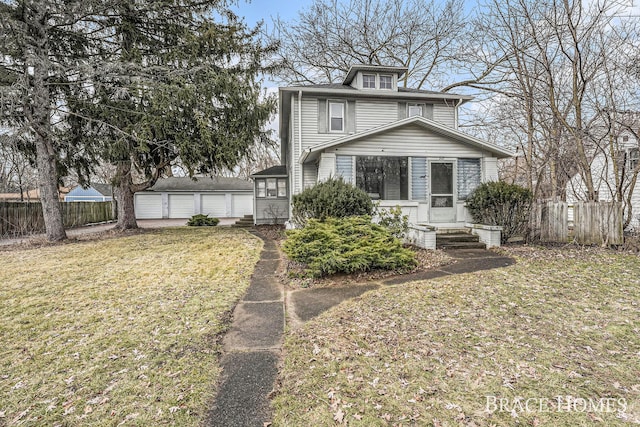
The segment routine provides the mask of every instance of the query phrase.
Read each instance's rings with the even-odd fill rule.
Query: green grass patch
[[[211,401],[220,369],[218,365],[219,335],[227,329],[229,313],[246,289],[262,245],[261,241],[244,232],[228,229],[196,229],[183,227],[118,238],[0,252],[0,425],[61,425],[68,426],[133,424],[138,425],[197,425],[201,423],[207,403]]]
[[[517,265],[506,268],[381,288],[338,306],[290,334],[285,343],[285,360],[276,397],[274,425],[282,426],[347,424],[351,425],[500,426],[555,426],[626,425],[640,422],[640,258],[606,251],[556,250],[538,249],[520,253]]]

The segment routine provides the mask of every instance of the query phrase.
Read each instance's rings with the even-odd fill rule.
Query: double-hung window
[[[392,89],[392,83],[393,79],[391,75],[381,75],[379,76],[380,82],[380,86],[379,84],[380,89]]]
[[[376,75],[374,74],[363,74],[362,79],[363,77],[363,88],[375,89],[376,87]]]
[[[332,132],[344,132],[344,127],[345,105],[343,102],[329,102],[329,130]]]

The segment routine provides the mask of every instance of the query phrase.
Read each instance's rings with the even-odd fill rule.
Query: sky
[[[263,19],[267,26],[271,26],[272,19],[279,16],[281,19],[288,20],[296,17],[299,10],[310,5],[313,0],[254,0],[250,2],[239,0],[238,6],[232,8],[239,16],[243,16],[248,24],[252,25]]]

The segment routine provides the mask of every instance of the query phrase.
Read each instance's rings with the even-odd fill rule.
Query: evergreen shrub
[[[199,214],[191,216],[187,223],[188,226],[216,226],[220,221],[218,218],[210,217],[204,214]]]
[[[366,215],[343,218],[328,217],[325,221],[310,218],[303,229],[287,230],[287,239],[283,245],[283,249],[290,259],[306,265],[306,273],[312,277],[319,277],[337,273],[352,273],[380,269],[400,271],[408,271],[417,265],[415,255],[411,250],[404,248],[399,240],[392,236],[387,228],[371,222],[371,217]]]

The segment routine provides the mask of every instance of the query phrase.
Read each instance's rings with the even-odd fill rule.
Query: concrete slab
[[[290,300],[292,302],[294,314],[302,321],[307,321],[317,316],[332,307],[344,301],[358,296],[368,291],[378,288],[380,286],[373,284],[366,285],[358,285],[346,287],[331,287],[303,290],[299,290],[291,293]]]
[[[258,281],[252,283],[242,301],[251,302],[264,302],[283,301],[283,296],[282,287],[276,278],[275,278],[271,272],[271,277],[263,277]]]
[[[278,354],[270,351],[262,351],[258,352],[238,353],[227,354],[222,358],[221,363],[223,369],[215,403],[207,415],[204,425],[208,427],[246,427],[262,427],[271,421],[271,415],[268,397],[273,389],[275,380],[277,374]]]
[[[244,302],[237,305],[234,311],[232,325],[225,337],[223,341],[225,352],[240,350],[250,350],[279,348],[284,332],[284,307],[283,302]]]
[[[411,281],[424,280],[428,280],[449,275],[452,274],[441,270],[429,270],[427,271],[410,274],[403,275],[394,277],[390,279],[383,280],[382,283],[386,285],[393,285],[405,283]]]
[[[482,249],[451,249],[446,251],[447,255],[448,255],[454,258],[460,259],[483,258],[491,258],[502,257],[504,256],[490,250]]]
[[[440,270],[452,274],[459,274],[491,269],[504,267],[515,264],[515,260],[511,258],[500,256],[494,256],[496,257],[478,258],[469,258],[454,264],[441,267]]]

